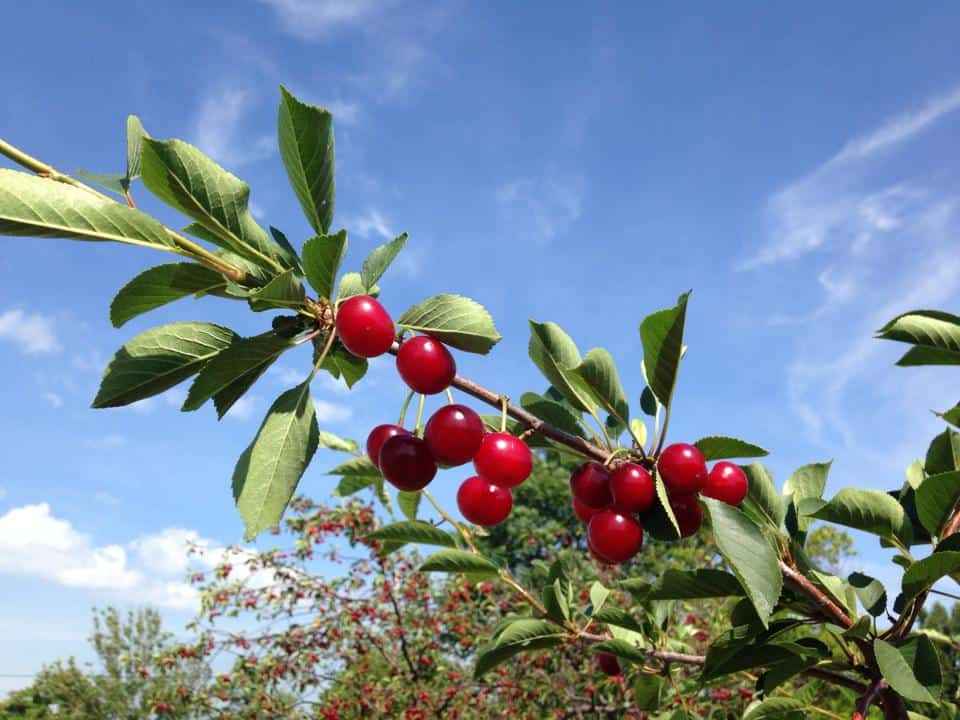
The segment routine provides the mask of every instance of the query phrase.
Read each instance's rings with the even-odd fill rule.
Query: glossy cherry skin
[[[532,472],[533,458],[529,447],[520,439],[508,433],[502,432],[484,434],[479,448],[472,460],[477,473],[490,482],[505,488],[512,488],[524,482]]]
[[[682,496],[669,496],[670,505],[678,524],[682,538],[690,537],[700,529],[703,521],[703,512],[696,495],[686,495]]]
[[[456,403],[439,408],[431,417],[424,428],[424,439],[430,451],[438,463],[448,466],[456,466],[464,464],[473,459],[480,447],[485,431],[483,422],[479,415],[468,407]]]
[[[598,555],[615,563],[625,562],[637,554],[642,546],[643,538],[643,528],[632,516],[621,514],[613,510],[603,510],[592,517],[588,526],[588,541],[590,546]]]
[[[383,424],[373,428],[369,434],[366,443],[366,451],[369,458],[374,465],[379,469],[379,457],[383,444],[391,437],[398,435],[410,435],[409,431],[399,425]]]
[[[572,497],[572,508],[577,517],[585,524],[589,522],[592,517],[600,511],[600,509],[591,507],[581,502],[577,497]]]
[[[436,475],[437,467],[435,460],[423,440],[411,434],[395,435],[384,442],[379,455],[379,466],[382,474],[389,482],[400,490],[415,491],[426,487]]]
[[[480,476],[474,476],[467,479],[460,487],[457,494],[457,505],[463,517],[473,524],[489,527],[503,522],[510,514],[513,504],[512,494],[509,490],[489,482]]]
[[[578,467],[572,474],[570,480],[571,490],[575,498],[588,507],[602,509],[610,506],[613,500],[610,490],[608,470],[598,462],[587,462]]]
[[[652,506],[655,498],[655,485],[652,475],[642,466],[632,463],[625,463],[614,470],[610,475],[609,483],[614,509],[626,514],[647,512]]]
[[[456,373],[456,363],[452,355],[442,343],[427,336],[416,336],[403,342],[397,354],[396,365],[400,376],[409,387],[416,392],[424,394],[434,394],[442,392],[450,386]]]
[[[368,358],[382,355],[391,347],[395,337],[394,324],[389,314],[378,301],[368,295],[358,295],[345,300],[338,308],[335,323],[338,336],[348,351],[357,356]]]
[[[606,676],[615,677],[621,675],[621,669],[618,660],[613,654],[602,652],[597,655],[597,661],[600,669]]]
[[[657,465],[659,473],[668,491],[677,495],[688,495],[701,491],[706,484],[708,475],[705,461],[701,452],[692,445],[681,443],[676,443],[665,448],[659,457]]]
[[[749,482],[747,476],[740,467],[730,462],[721,461],[716,463],[710,472],[702,494],[734,506],[739,505],[747,495],[749,488]]]

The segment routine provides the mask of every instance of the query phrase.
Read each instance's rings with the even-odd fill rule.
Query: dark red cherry
[[[572,474],[570,480],[571,490],[575,498],[588,507],[599,509],[608,507],[613,501],[609,485],[609,473],[606,467],[596,462],[587,462],[578,467]]]
[[[384,442],[379,455],[379,466],[382,474],[389,482],[400,490],[415,491],[426,487],[437,473],[437,464],[423,440],[413,435],[406,435],[395,435]]]
[[[665,448],[659,457],[657,465],[660,476],[669,492],[678,495],[687,495],[701,491],[706,484],[708,475],[705,461],[701,452],[695,446],[683,443],[676,443]]]
[[[609,484],[614,508],[620,512],[629,514],[647,512],[651,507],[655,498],[655,486],[653,478],[649,472],[641,466],[633,463],[625,463],[614,470],[610,475]]]
[[[480,446],[473,459],[474,466],[478,474],[492,483],[507,488],[512,488],[524,482],[532,472],[533,458],[529,447],[520,439],[506,432],[497,432],[484,435]]]
[[[421,394],[434,394],[442,392],[450,386],[456,373],[456,364],[452,355],[442,343],[427,336],[416,336],[403,342],[397,354],[396,364],[400,376],[411,389]]]
[[[621,514],[613,510],[603,510],[592,517],[588,526],[588,541],[590,546],[598,555],[615,563],[619,563],[627,561],[639,552],[643,541],[643,529],[639,522],[630,515]]]
[[[584,523],[588,523],[591,518],[597,513],[600,512],[600,509],[591,507],[581,502],[577,497],[572,497],[572,508],[577,517]]]
[[[621,675],[621,669],[618,660],[613,654],[602,652],[598,654],[597,659],[600,670],[607,676],[615,677]]]
[[[703,521],[703,512],[696,495],[688,495],[674,496],[670,495],[669,500],[670,505],[678,524],[682,538],[690,537],[700,529]]]
[[[335,324],[338,336],[348,351],[357,356],[368,358],[382,355],[391,347],[395,337],[395,329],[391,317],[378,301],[368,295],[359,295],[348,298],[338,307]]]
[[[508,517],[512,509],[513,499],[509,490],[489,482],[480,476],[474,476],[467,479],[460,487],[457,494],[457,504],[461,513],[468,521],[477,525],[486,526],[497,525]]]
[[[702,494],[734,506],[739,505],[747,495],[749,488],[748,478],[740,467],[730,462],[722,461],[716,463],[710,472]]]
[[[485,430],[483,422],[479,415],[468,407],[456,403],[439,408],[431,417],[425,426],[424,439],[430,451],[438,463],[448,466],[456,466],[464,464],[473,459],[481,445]]]
[[[369,458],[374,465],[379,469],[379,457],[383,444],[391,437],[398,435],[410,435],[409,431],[399,425],[386,424],[375,426],[369,433],[366,443],[366,451]]]

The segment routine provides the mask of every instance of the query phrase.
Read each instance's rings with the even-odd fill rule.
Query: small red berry
[[[710,472],[702,494],[734,506],[739,505],[747,495],[749,488],[748,478],[740,467],[730,462],[722,461],[716,463]]]
[[[457,504],[461,513],[468,521],[477,525],[486,526],[497,525],[508,517],[511,511],[513,503],[512,495],[508,489],[494,484],[477,475],[467,479],[460,487],[457,494]]]
[[[427,486],[437,473],[437,465],[423,440],[413,435],[395,435],[384,442],[379,455],[379,466],[382,473],[387,480],[400,490],[413,491],[419,490]]]
[[[642,466],[632,463],[625,463],[617,468],[611,473],[609,483],[614,509],[624,513],[640,513],[648,511],[651,507],[655,498],[655,485],[651,474]]]
[[[492,483],[507,488],[512,488],[524,482],[532,472],[533,458],[529,447],[520,439],[506,432],[497,432],[484,435],[480,446],[473,459],[474,466],[478,474]]]
[[[384,354],[391,346],[395,337],[395,329],[391,317],[378,301],[367,295],[349,297],[340,306],[337,312],[335,324],[337,333],[346,349],[356,356],[369,358]]]
[[[427,336],[416,336],[403,342],[397,354],[396,365],[400,376],[409,387],[416,392],[424,394],[434,394],[442,392],[450,386],[456,373],[456,363],[452,355],[442,343]]]
[[[608,507],[613,501],[609,485],[609,472],[604,466],[596,462],[586,462],[576,469],[571,476],[570,483],[572,493],[580,502],[590,507],[600,509]]]
[[[591,507],[581,502],[575,495],[572,499],[572,508],[577,517],[584,523],[588,523],[591,518],[597,513],[600,512],[600,509]]]
[[[701,491],[706,484],[708,475],[705,461],[701,452],[695,446],[683,443],[676,443],[665,448],[659,457],[657,465],[660,475],[668,491],[678,495],[687,495]]]
[[[605,652],[599,653],[597,658],[599,667],[604,674],[613,677],[621,675],[621,669],[616,656]]]
[[[691,536],[699,530],[703,521],[703,512],[696,495],[687,495],[683,496],[669,496],[670,505],[678,524],[682,538]]]
[[[369,458],[374,465],[379,469],[379,455],[383,445],[389,438],[398,435],[410,435],[409,431],[398,425],[382,424],[373,428],[369,434],[366,443],[366,451]]]
[[[480,447],[485,431],[483,422],[479,415],[468,407],[457,404],[451,404],[438,409],[427,422],[424,431],[424,440],[437,462],[447,466],[456,466],[464,464],[474,458]]]
[[[642,526],[631,516],[621,514],[613,510],[603,510],[592,517],[588,526],[588,541],[591,548],[600,556],[612,562],[618,563],[627,561],[639,552],[643,541],[643,533]]]

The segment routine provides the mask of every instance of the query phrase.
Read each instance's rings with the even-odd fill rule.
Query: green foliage
[[[192,295],[221,294],[226,287],[226,281],[222,275],[202,265],[194,263],[171,263],[153,267],[137,276],[121,289],[115,297],[110,308],[110,318],[114,327],[120,327],[133,318],[174,301]]]
[[[681,295],[676,306],[653,313],[643,320],[640,326],[640,333],[644,350],[644,361],[650,390],[663,407],[670,406],[683,352],[683,339],[688,292]]]
[[[471,299],[456,295],[445,294],[432,297],[410,308],[402,314],[396,324],[405,329],[429,335],[452,347],[468,352],[483,354],[487,354],[501,338],[494,325],[492,317],[479,303]]]
[[[302,259],[304,270],[307,280],[320,297],[332,299],[337,274],[347,251],[348,243],[346,230],[342,230],[332,235],[320,235],[310,238],[303,244]]]

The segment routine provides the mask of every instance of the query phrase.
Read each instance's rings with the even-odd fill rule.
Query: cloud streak
[[[5,340],[12,343],[21,352],[28,355],[53,353],[62,349],[55,332],[53,319],[38,313],[29,314],[19,309],[4,311],[0,316],[0,340]]]

